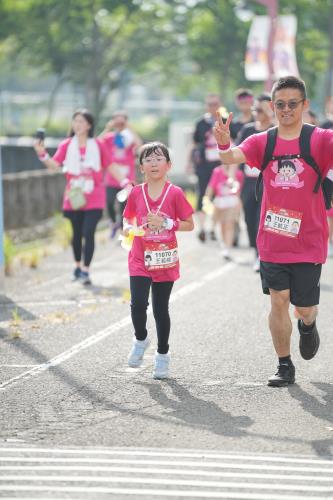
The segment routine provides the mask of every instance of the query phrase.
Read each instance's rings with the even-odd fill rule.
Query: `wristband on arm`
[[[43,162],[48,160],[49,158],[50,160],[50,156],[45,150],[42,154],[38,155],[39,160]]]
[[[174,220],[171,218],[165,218],[163,224],[163,228],[167,230],[173,230],[175,231],[179,229],[179,221],[175,220]]]
[[[132,223],[131,225],[129,222],[124,222],[123,227],[123,231],[129,230],[133,228],[134,227]]]
[[[230,141],[229,143],[224,145],[218,144],[217,143],[217,147],[218,151],[220,151],[224,153],[229,151],[231,150],[231,146]]]

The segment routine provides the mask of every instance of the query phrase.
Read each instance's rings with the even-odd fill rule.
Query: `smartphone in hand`
[[[39,128],[36,130],[35,137],[39,142],[43,142],[45,139],[45,129],[43,128]]]

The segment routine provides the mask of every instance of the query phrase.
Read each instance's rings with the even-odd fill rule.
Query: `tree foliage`
[[[238,20],[234,10],[237,0],[10,0],[0,0],[0,51],[9,59],[19,58],[45,75],[56,75],[53,97],[64,81],[72,82],[84,90],[87,104],[98,116],[111,89],[119,88],[127,78],[143,78],[149,86],[153,80],[156,85],[169,87],[175,95],[201,94],[208,90],[218,91],[226,97],[237,87],[249,84],[245,80],[243,63],[249,24]],[[319,82],[328,71],[332,57],[333,17],[333,0],[279,0],[280,14],[294,13],[298,18],[297,57],[301,74],[308,83],[313,95]],[[254,0],[247,2],[253,11],[259,14],[265,13],[265,8]]]

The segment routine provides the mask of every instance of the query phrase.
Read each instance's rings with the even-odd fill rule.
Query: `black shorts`
[[[311,263],[302,263],[280,264],[260,261],[260,271],[263,293],[270,294],[269,289],[280,291],[290,289],[290,301],[293,305],[301,307],[310,307],[319,304],[320,290],[320,280],[322,265]]]

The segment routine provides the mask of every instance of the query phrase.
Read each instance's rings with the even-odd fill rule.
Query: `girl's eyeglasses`
[[[296,109],[298,105],[302,102],[304,102],[304,99],[302,99],[298,101],[296,100],[290,100],[286,102],[284,101],[278,101],[274,103],[274,106],[279,110],[283,110],[288,106],[289,109]]]

